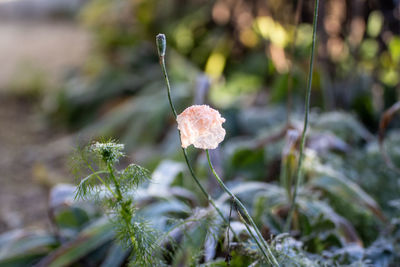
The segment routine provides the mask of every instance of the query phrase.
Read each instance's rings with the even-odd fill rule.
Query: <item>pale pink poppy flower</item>
[[[226,133],[222,125],[225,121],[217,110],[211,108],[207,105],[194,105],[187,108],[179,115],[177,117],[178,128],[180,131],[182,147],[185,148],[192,144],[197,148],[204,149],[213,149],[217,148],[218,144],[223,141]]]

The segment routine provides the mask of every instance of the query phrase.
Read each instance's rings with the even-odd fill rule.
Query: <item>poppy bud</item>
[[[166,46],[166,39],[165,35],[160,33],[156,37],[156,41],[158,53],[160,57],[164,57],[165,56]]]

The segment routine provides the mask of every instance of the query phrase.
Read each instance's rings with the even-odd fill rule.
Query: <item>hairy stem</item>
[[[122,193],[120,189],[120,186],[114,174],[113,168],[112,167],[110,163],[107,163],[107,166],[109,174],[114,184],[117,198],[116,200],[120,206],[121,207],[121,211],[124,222],[127,229],[133,246],[135,246],[135,239],[131,229],[131,221],[132,215],[130,210],[126,202],[123,201],[123,197]]]
[[[165,61],[165,46],[166,48],[165,40],[165,36],[160,34],[157,37],[157,43],[160,63],[165,81],[167,86],[167,93],[170,106],[173,114],[176,120],[177,113],[171,97],[171,88],[166,68]],[[194,171],[189,161],[186,149],[182,147],[182,151],[185,159],[186,165],[187,165],[192,177],[199,188],[208,201],[215,209],[224,222],[232,231],[234,236],[238,241],[238,238],[236,234],[230,226],[230,225],[220,209],[217,206],[215,202],[201,184]]]
[[[171,89],[169,80],[166,68],[165,61],[165,56],[160,56],[160,63],[163,73],[164,79],[166,83],[167,87],[167,93],[170,106],[172,111],[175,118],[177,117],[177,113],[173,103],[172,101],[171,94]]]
[[[245,223],[247,229],[248,229],[249,233],[254,239],[256,243],[265,256],[269,263],[275,266],[279,266],[279,264],[273,254],[268,245],[265,241],[260,232],[257,226],[245,207],[239,199],[230,191],[216,172],[211,162],[209,153],[208,149],[206,149],[207,159],[211,170],[220,185],[223,189],[232,199],[235,203],[242,211],[245,218],[250,224],[253,227],[256,234],[258,238],[255,238],[248,226],[246,220]],[[267,255],[264,250],[264,248],[268,253]],[[261,241],[262,245],[261,247],[261,244],[257,241]]]
[[[296,183],[294,188],[292,200],[290,205],[290,209],[288,215],[284,229],[285,232],[289,232],[295,208],[298,189],[301,183],[301,169],[304,155],[303,154],[306,134],[308,126],[309,113],[310,105],[310,100],[312,80],[313,70],[314,57],[314,53],[316,41],[316,34],[317,26],[318,12],[319,0],[315,0],[313,23],[312,47],[311,51],[309,68],[308,79],[308,84],[305,99],[305,111],[304,124],[301,139],[300,147],[298,164],[296,174]]]

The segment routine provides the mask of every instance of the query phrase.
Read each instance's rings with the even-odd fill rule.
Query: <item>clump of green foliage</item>
[[[253,148],[267,134],[281,127],[278,123],[267,127],[258,125],[254,130],[257,134],[245,140],[229,140],[220,148],[224,158],[222,165],[224,178],[230,189],[246,207],[269,244],[280,266],[397,266],[400,261],[400,226],[399,219],[397,175],[387,169],[374,167],[384,166],[376,141],[369,141],[366,146],[359,146],[366,130],[357,131],[354,125],[358,125],[350,115],[342,113],[324,113],[311,116],[309,141],[305,152],[303,185],[299,188],[298,205],[293,222],[293,231],[284,234],[284,227],[290,201],[287,185],[278,179],[289,177],[295,167],[287,157],[299,157],[289,140],[280,140],[259,148]],[[170,158],[158,162],[151,173],[151,182],[132,183],[132,179],[150,175],[125,174],[144,170],[133,166],[117,172],[118,161],[113,164],[113,171],[120,184],[124,202],[129,202],[133,212],[132,221],[139,219],[151,226],[150,232],[155,233],[155,258],[161,254],[159,265],[174,266],[227,266],[225,259],[231,257],[230,266],[263,266],[264,259],[231,202],[231,197],[220,190],[214,192],[215,203],[220,209],[238,238],[234,237],[212,207],[205,205],[203,196],[196,188],[184,163]],[[95,173],[117,194],[115,186],[102,156],[109,157],[113,153],[99,153],[101,146],[90,145],[85,149],[80,149],[78,160],[90,170],[89,177],[82,180],[79,187],[71,185],[58,185],[51,191],[50,206],[54,213],[53,226],[55,231],[40,231],[28,229],[10,231],[0,235],[0,266],[29,266],[37,264],[41,266],[124,266],[135,263],[135,252],[122,218],[118,214],[122,209],[115,196],[104,186]],[[207,161],[197,156],[194,161],[200,181],[205,185],[211,184],[212,180],[203,170],[207,167]],[[272,167],[278,159],[282,159],[282,169],[288,170],[287,175],[279,176],[280,172],[272,172]],[[386,145],[393,148],[398,146],[397,134],[389,134]],[[242,116],[250,110],[241,110],[241,116],[248,118],[245,122],[259,118],[259,114]],[[399,164],[398,151],[388,150],[395,163]],[[267,182],[260,172],[266,174],[265,169],[270,170],[273,179]],[[322,137],[331,140],[330,147],[320,147]],[[328,123],[336,125],[334,131],[326,128],[322,133],[320,127]],[[353,151],[345,153],[341,149],[351,146]],[[121,152],[122,147],[114,144],[117,154]],[[281,154],[286,146],[290,148],[289,152]],[[84,197],[75,197],[78,191]],[[383,194],[377,187],[387,190]],[[117,231],[124,234],[122,240]]]
[[[149,222],[137,215],[136,208],[131,196],[139,186],[150,179],[148,170],[135,164],[131,164],[122,171],[118,171],[115,166],[124,155],[123,151],[124,145],[116,143],[112,141],[106,142],[97,142],[84,149],[80,154],[82,160],[86,166],[92,173],[81,181],[77,187],[75,199],[80,200],[99,200],[115,227],[116,234],[118,239],[123,242],[124,246],[132,249],[131,259],[133,263],[139,263],[144,266],[153,266],[156,260],[155,255],[156,246],[155,241],[155,229],[150,226]]]

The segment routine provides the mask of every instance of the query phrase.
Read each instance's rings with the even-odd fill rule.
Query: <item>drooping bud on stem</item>
[[[160,57],[164,57],[165,56],[166,46],[166,39],[165,35],[160,33],[156,37],[156,41],[158,53]]]

